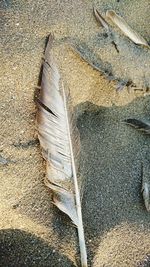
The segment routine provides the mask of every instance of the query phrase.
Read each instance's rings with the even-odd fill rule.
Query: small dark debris
[[[115,48],[117,52],[118,54],[119,52],[119,50],[116,43],[113,41],[112,42],[112,43]]]
[[[32,147],[36,146],[39,142],[38,139],[33,139],[35,140],[29,140],[28,142],[24,143],[23,144],[20,140],[18,143],[13,144],[14,147],[23,148],[24,149],[25,148]]]
[[[106,38],[108,38],[108,34],[105,32],[104,34],[103,32],[103,37]]]
[[[14,204],[12,207],[13,209],[17,209],[18,208],[20,204],[18,203]]]

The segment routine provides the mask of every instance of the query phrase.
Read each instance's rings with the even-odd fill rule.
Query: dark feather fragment
[[[148,134],[150,134],[150,123],[147,123],[137,119],[128,119],[124,121],[126,122],[126,123],[132,126],[137,129],[142,131]]]

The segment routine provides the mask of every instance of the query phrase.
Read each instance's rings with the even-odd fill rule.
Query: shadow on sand
[[[125,222],[135,224],[140,227],[141,224],[146,230],[150,225],[149,216],[145,209],[141,193],[141,164],[147,156],[150,148],[149,136],[143,134],[122,122],[126,119],[131,118],[149,119],[150,110],[149,105],[150,96],[146,98],[142,97],[125,106],[119,107],[113,105],[112,107],[100,107],[88,102],[80,105],[76,107],[76,112],[78,116],[77,124],[81,135],[81,151],[80,172],[85,180],[85,184],[83,202],[83,217],[85,228],[85,233],[88,246],[88,255],[90,255],[90,261],[92,261],[95,253],[95,249],[100,242],[102,236],[111,229],[120,224]],[[39,186],[32,189],[27,196],[22,199],[18,208],[20,212],[24,213],[34,220],[40,220],[43,225],[50,227],[53,225],[53,229],[59,241],[68,242],[70,236],[76,237],[74,227],[71,227],[67,217],[50,204],[50,197],[49,190],[45,189],[41,180],[41,189]]]
[[[41,239],[32,234],[26,232],[21,230],[15,229],[6,229],[0,231],[0,266],[3,267],[15,267],[13,266],[22,267],[26,267],[24,266],[33,267],[51,267],[49,266],[54,267],[55,266],[60,267],[65,266],[67,267],[71,267],[75,266],[71,261],[64,256],[60,254],[45,242]]]

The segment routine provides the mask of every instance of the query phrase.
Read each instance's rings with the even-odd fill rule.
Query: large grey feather
[[[43,64],[43,68],[40,97],[38,103],[37,125],[38,131],[38,135],[43,155],[46,161],[46,174],[45,183],[52,191],[54,204],[62,211],[68,215],[77,227],[78,231],[79,240],[81,256],[81,263],[82,267],[87,267],[87,259],[83,228],[81,208],[79,188],[77,178],[77,172],[78,166],[77,162],[79,157],[80,143],[80,137],[75,122],[70,102],[70,97],[68,92],[66,93],[61,80],[59,72],[52,55],[52,45],[53,37],[50,35],[45,54],[45,59]]]

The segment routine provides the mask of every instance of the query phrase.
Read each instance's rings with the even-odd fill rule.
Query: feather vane
[[[124,19],[115,13],[116,12],[112,10],[108,10],[106,13],[106,18],[108,18],[121,30],[124,34],[125,35],[136,44],[145,46],[149,48],[149,45],[146,40],[130,27]]]
[[[53,191],[53,202],[59,209],[68,215],[77,227],[78,231],[79,241],[81,256],[81,263],[82,267],[87,267],[87,259],[83,227],[80,196],[79,188],[77,178],[78,161],[80,149],[80,137],[75,122],[75,120],[71,106],[70,94],[64,89],[59,72],[52,55],[52,47],[53,37],[51,34],[45,51],[45,59],[43,64],[43,68],[40,97],[38,103],[37,126],[38,130],[38,134],[43,156],[46,161],[46,173],[45,184]]]

